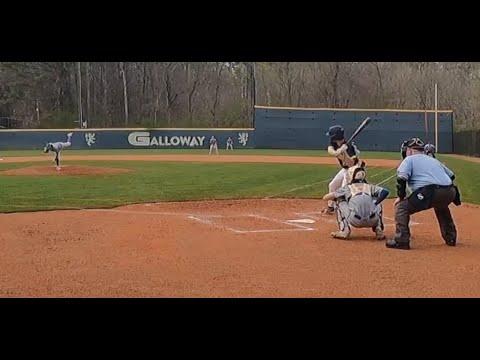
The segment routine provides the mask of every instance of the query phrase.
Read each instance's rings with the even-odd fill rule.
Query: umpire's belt
[[[449,185],[445,185],[447,186],[439,185],[434,185],[432,186],[436,189],[446,189],[450,188],[454,186],[453,184]]]

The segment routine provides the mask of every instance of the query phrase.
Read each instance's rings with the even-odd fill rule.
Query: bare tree
[[[217,62],[215,68],[215,72],[216,76],[215,81],[215,86],[213,102],[211,110],[212,120],[212,122],[213,126],[218,127],[217,113],[217,109],[219,100],[220,82],[221,75],[224,69],[225,64],[220,62]]]
[[[125,126],[128,127],[129,116],[128,105],[128,100],[127,79],[126,71],[125,67],[124,62],[120,62],[119,64],[120,70],[120,74],[122,78],[123,88],[124,108],[125,122]]]

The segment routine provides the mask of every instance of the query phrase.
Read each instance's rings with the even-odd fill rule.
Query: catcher
[[[354,143],[346,144],[343,127],[339,125],[331,126],[326,134],[326,135],[330,137],[330,144],[327,149],[329,154],[336,157],[339,163],[342,168],[333,178],[328,185],[328,189],[331,194],[347,184],[346,175],[347,177],[347,170],[352,166],[356,165],[359,161],[358,156],[360,152]],[[323,210],[323,214],[334,214],[334,201],[329,199],[327,208]]]
[[[382,240],[386,238],[383,232],[384,228],[381,202],[390,194],[387,189],[375,185],[369,184],[366,180],[366,171],[364,167],[365,163],[363,161],[361,164],[348,168],[347,177],[348,184],[333,192],[327,194],[322,198],[325,200],[334,201],[339,231],[331,233],[333,238],[348,239],[351,233],[351,226],[358,228],[370,228],[375,232],[377,240]]]

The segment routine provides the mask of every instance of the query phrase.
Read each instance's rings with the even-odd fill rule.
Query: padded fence
[[[435,113],[431,111],[407,111],[348,109],[319,109],[297,108],[280,108],[257,106],[255,110],[255,143],[257,148],[304,149],[325,149],[329,143],[329,139],[325,134],[330,126],[340,124],[345,128],[347,138],[351,135],[362,121],[368,116],[373,120],[369,125],[358,137],[355,141],[361,150],[374,151],[398,151],[403,140],[413,137],[419,137],[426,141],[435,142]],[[438,111],[438,118],[439,152],[446,153],[453,153],[453,111]]]
[[[219,149],[225,148],[228,137],[232,138],[234,148],[254,148],[254,129],[152,129],[87,129],[85,130],[74,130],[71,149],[124,149],[167,148],[184,149],[208,148],[211,136],[215,136],[218,142]],[[69,130],[0,130],[0,150],[41,149],[48,142],[61,142],[66,141],[66,135]]]
[[[462,131],[454,133],[454,151],[456,154],[460,154],[474,156],[480,156],[480,130],[469,130],[467,131]]]

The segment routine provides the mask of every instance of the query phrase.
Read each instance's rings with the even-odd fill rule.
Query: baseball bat
[[[371,121],[370,117],[368,117],[363,120],[363,121],[351,136],[347,141],[346,144],[350,144],[350,142],[354,140],[368,125]]]

